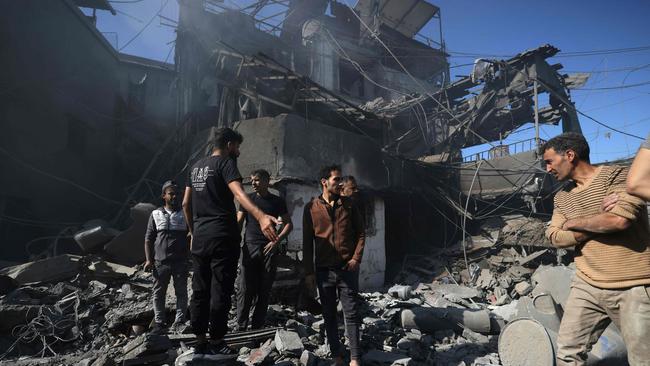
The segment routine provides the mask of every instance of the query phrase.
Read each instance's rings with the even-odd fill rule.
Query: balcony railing
[[[537,148],[536,138],[533,138],[524,140],[505,145],[498,145],[486,150],[463,157],[463,162],[470,162],[482,160],[488,160],[525,152],[533,150]],[[539,143],[540,145],[546,142],[545,140],[539,138]]]

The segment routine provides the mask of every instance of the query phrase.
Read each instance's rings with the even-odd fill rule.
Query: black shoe
[[[238,356],[238,352],[232,348],[227,345],[226,342],[222,341],[221,342],[215,343],[210,343],[209,347],[214,355],[218,355],[230,357],[236,357]]]
[[[194,348],[193,352],[196,359],[210,360],[215,361],[220,361],[234,359],[238,357],[238,352],[227,346],[224,341],[215,346],[215,345],[208,343],[198,343]]]
[[[152,327],[150,331],[151,334],[161,335],[165,333],[165,327],[163,324],[159,323],[155,323]]]

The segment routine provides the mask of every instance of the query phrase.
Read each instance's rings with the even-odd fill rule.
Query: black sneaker
[[[223,341],[220,342],[216,343],[210,343],[210,348],[211,348],[214,355],[218,355],[229,356],[237,357],[240,353],[231,348]]]
[[[151,334],[161,335],[165,333],[165,328],[164,324],[159,323],[155,323],[152,327],[150,331]]]

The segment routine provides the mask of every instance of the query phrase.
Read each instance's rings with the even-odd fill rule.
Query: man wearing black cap
[[[186,221],[177,199],[178,193],[178,185],[172,181],[168,181],[163,184],[162,191],[162,198],[165,206],[158,208],[152,212],[149,220],[145,237],[145,251],[146,261],[144,265],[146,271],[153,267],[154,287],[153,285],[154,324],[152,332],[157,333],[162,332],[165,326],[165,301],[167,288],[172,277],[177,301],[176,306],[176,316],[172,328],[176,328],[187,320],[188,295],[187,288],[189,243],[187,236],[188,231]]]
[[[193,267],[191,310],[191,325],[197,338],[195,354],[211,354],[216,356],[233,357],[238,353],[228,347],[223,339],[228,329],[227,324],[240,250],[239,244],[241,240],[239,226],[236,219],[235,198],[245,210],[257,220],[264,235],[273,243],[279,239],[274,227],[278,221],[273,217],[264,213],[260,208],[253,203],[243,189],[241,182],[242,178],[237,166],[236,160],[239,155],[239,147],[243,140],[242,135],[229,128],[221,128],[215,132],[212,155],[201,159],[191,167],[183,201],[183,208],[192,237],[191,252]],[[209,329],[210,341],[206,337],[206,333]]]

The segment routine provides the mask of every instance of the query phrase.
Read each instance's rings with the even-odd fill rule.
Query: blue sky
[[[511,55],[549,42],[563,51],[549,61],[562,63],[566,72],[594,72],[585,88],[614,88],[602,90],[574,90],[571,95],[579,110],[612,127],[645,138],[650,130],[650,84],[633,87],[621,87],[650,81],[650,48],[635,52],[611,52],[585,56],[570,55],[571,52],[618,49],[650,46],[650,26],[647,22],[650,12],[650,2],[644,1],[548,1],[486,0],[480,1],[458,0],[431,1],[441,8],[443,34],[452,66],[471,63],[475,57],[467,57],[456,52],[486,55]],[[171,19],[177,19],[178,9],[177,0],[124,0],[111,2],[118,13],[115,17],[107,12],[98,12],[98,27],[112,44],[125,53],[172,62],[175,33],[173,22],[159,18],[157,13]],[[641,140],[612,131],[582,116],[580,120],[584,133],[591,145],[592,162],[609,161],[634,155]],[[534,132],[528,124],[503,142],[510,143],[534,137]],[[434,39],[438,38],[438,23],[432,20],[420,33]],[[560,126],[542,126],[540,136],[547,139],[561,132]],[[452,69],[451,75],[468,75],[471,66],[460,66]],[[240,7],[254,2],[250,0],[225,0],[226,5]],[[466,154],[487,149],[488,145],[465,149]],[[354,6],[356,0],[340,1]]]

